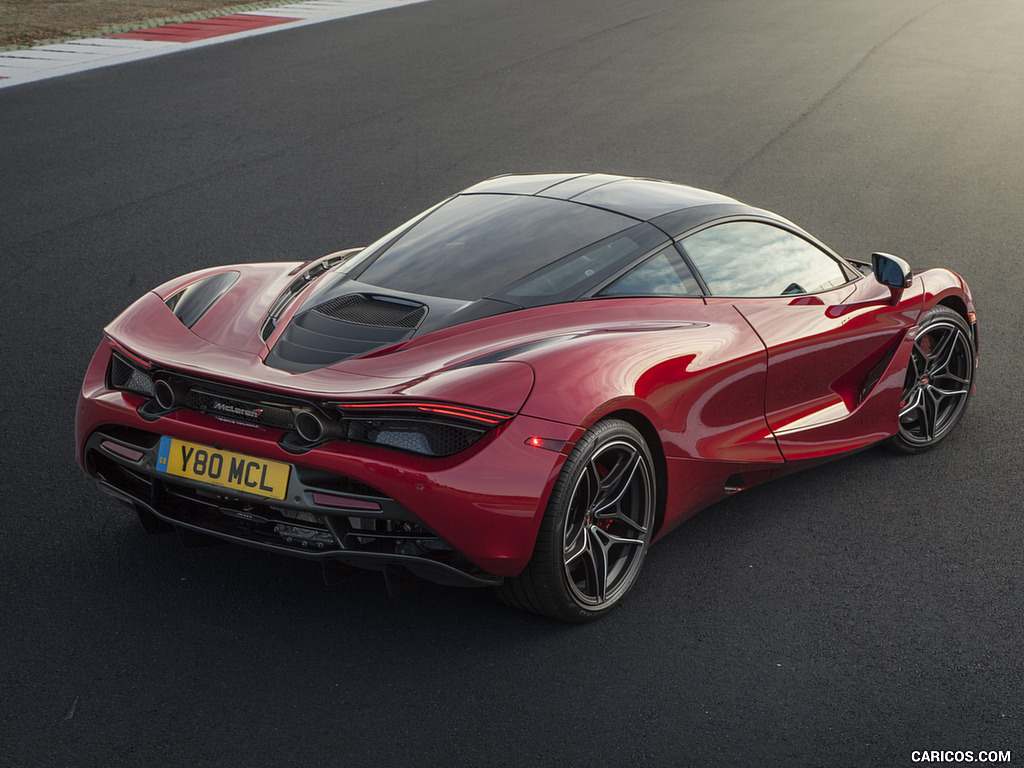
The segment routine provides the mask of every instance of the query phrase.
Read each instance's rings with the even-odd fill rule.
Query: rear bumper
[[[142,418],[121,393],[106,388],[105,376],[110,352],[101,344],[86,376],[78,404],[76,431],[79,463],[103,490],[135,508],[179,527],[199,531],[228,541],[307,558],[339,561],[371,570],[399,564],[418,576],[445,584],[488,585],[518,574],[530,559],[545,505],[566,454],[527,445],[531,436],[567,442],[574,431],[571,426],[519,415],[466,451],[448,458],[425,458],[377,447],[334,441],[297,456],[281,449],[281,430],[232,424],[205,414],[180,411],[150,422]],[[168,436],[289,464],[292,468],[285,500],[273,500],[168,475],[156,469],[160,436]]]

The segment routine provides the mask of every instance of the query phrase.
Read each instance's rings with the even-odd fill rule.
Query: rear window
[[[612,213],[565,201],[537,197],[483,194],[458,196],[434,211],[375,255],[360,274],[351,276],[365,283],[392,290],[462,300],[474,300],[492,295],[552,262],[636,224],[635,220]]]
[[[675,248],[670,245],[642,263],[604,289],[600,295],[606,296],[701,296],[703,291]]]
[[[509,288],[500,298],[527,306],[533,306],[576,299],[590,288],[602,282],[623,267],[665,240],[665,234],[646,223],[641,223],[563,258],[535,272]]]

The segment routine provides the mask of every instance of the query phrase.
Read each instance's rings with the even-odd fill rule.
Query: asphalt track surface
[[[422,4],[0,91],[0,249],[3,265],[3,515],[0,525],[0,766],[622,766],[904,766],[925,749],[1012,752],[1011,765],[1024,760],[1022,459],[1020,253],[1024,219],[1024,5],[997,0],[702,1],[643,0],[437,0]],[[140,293],[176,274],[216,263],[306,258],[370,240],[442,196],[495,173],[588,169],[652,176],[708,187],[783,213],[851,257],[890,250],[917,266],[948,265],[968,277],[979,303],[984,353],[977,394],[957,434],[929,455],[905,458],[874,450],[746,492],[700,514],[653,548],[639,583],[621,609],[592,626],[566,627],[503,607],[488,592],[427,586],[392,600],[374,573],[326,588],[312,564],[233,546],[184,551],[173,537],[147,537],[128,512],[99,493],[72,462],[72,429],[77,386],[104,324]]]

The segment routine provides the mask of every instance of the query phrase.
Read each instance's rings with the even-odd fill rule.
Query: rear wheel
[[[933,447],[950,433],[962,417],[972,392],[976,357],[972,334],[968,325],[958,313],[944,306],[938,306],[927,313],[920,324],[908,366],[899,412],[899,432],[889,440],[889,447],[902,453],[920,453]]]
[[[520,577],[507,580],[498,590],[502,598],[510,604],[565,622],[583,622],[597,618],[615,607],[635,583],[652,537],[656,506],[656,489],[652,455],[641,434],[631,424],[613,418],[598,423],[582,437],[570,454],[557,481],[543,518],[533,557]]]

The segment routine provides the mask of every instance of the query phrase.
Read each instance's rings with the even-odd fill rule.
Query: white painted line
[[[154,41],[149,41],[117,38],[88,38],[79,40],[67,41],[65,45],[95,46],[98,47],[127,49],[143,48]]]
[[[6,67],[32,69],[34,68],[45,67],[45,63],[28,59],[12,58],[0,57],[0,68]]]
[[[102,55],[110,52],[109,48],[102,46],[77,45],[66,43],[62,43],[36,47],[29,50],[38,51],[46,51],[81,54],[88,54],[93,53]],[[14,51],[4,52],[11,55]]]
[[[56,51],[48,48],[35,48],[31,49],[0,53],[0,60],[14,59],[29,60],[36,60],[65,61],[72,60],[81,55],[81,53]]]
[[[154,41],[125,38],[90,38],[0,53],[0,89],[49,78],[235,40],[297,27],[421,3],[430,0],[312,0],[292,4],[245,12],[238,15],[276,16],[294,20],[240,32],[187,42]]]
[[[262,9],[242,12],[242,14],[260,15],[291,16],[305,14],[327,15],[333,18],[340,18],[394,8],[426,0],[308,0],[308,1]]]

